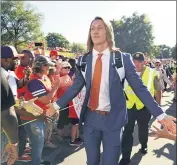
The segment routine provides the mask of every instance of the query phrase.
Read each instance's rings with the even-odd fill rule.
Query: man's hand
[[[57,111],[54,107],[52,103],[49,103],[47,106],[49,107],[46,112],[46,116],[49,116],[50,117],[54,115]],[[58,113],[59,115],[59,110]]]
[[[43,40],[42,43],[41,49],[45,49],[45,40]]]
[[[156,140],[160,138],[168,138],[168,136],[170,133],[165,125],[164,125],[163,129],[160,129],[155,126],[152,126],[156,129],[154,130],[151,129],[152,132],[150,133],[151,135],[149,136],[154,137],[156,138],[153,140]]]
[[[31,69],[28,67],[27,66],[24,70],[25,77],[28,78],[29,78],[29,77],[31,73]]]
[[[6,159],[7,165],[13,165],[16,160],[17,160],[18,156],[18,145],[16,145],[8,143],[5,148],[2,154],[2,159],[7,153],[7,158]]]
[[[161,138],[166,138],[167,139],[176,141],[176,134],[174,134],[168,131],[168,130],[165,125],[164,125],[162,130],[157,128],[158,127],[152,126],[157,130],[150,130],[153,131],[149,134],[152,134],[149,136],[153,137],[156,137],[154,140]]]
[[[22,104],[22,108],[23,106],[26,110],[28,112],[34,115],[35,116],[41,116],[39,115],[43,114],[43,109],[39,107],[39,106],[34,103],[34,101],[35,101],[39,98],[34,98],[32,99],[27,101],[23,101]]]
[[[67,87],[70,85],[71,85],[71,83],[70,78],[66,77],[67,76],[63,76],[59,78],[59,84],[60,82],[59,86],[60,88]]]
[[[159,121],[159,122],[162,126],[166,126],[167,130],[171,132],[172,133],[176,133],[176,125],[174,121],[176,121],[176,118],[172,116],[167,115],[163,120]]]

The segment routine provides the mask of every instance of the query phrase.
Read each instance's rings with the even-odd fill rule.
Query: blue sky
[[[127,16],[131,16],[133,12],[137,11],[140,14],[147,13],[154,27],[155,44],[165,44],[170,46],[174,46],[176,42],[176,1],[115,1],[29,1],[31,2],[26,1],[31,4],[35,7],[37,11],[43,13],[44,18],[42,22],[42,30],[45,35],[49,32],[55,32],[59,33],[63,35],[71,42],[78,42],[86,44],[88,33],[90,23],[95,16],[101,16],[105,18],[110,20],[115,19],[120,19],[123,15]]]

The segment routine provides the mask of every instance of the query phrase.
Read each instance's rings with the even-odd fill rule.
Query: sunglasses
[[[70,69],[70,67],[63,67],[63,69]]]

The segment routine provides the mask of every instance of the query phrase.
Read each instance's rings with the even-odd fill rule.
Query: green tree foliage
[[[160,46],[158,45],[153,45],[151,48],[150,53],[149,51],[149,56],[153,58],[158,57],[156,56],[160,56]]]
[[[172,58],[172,48],[169,46],[165,45],[161,45],[159,46],[160,48],[160,54],[161,58]]]
[[[61,47],[64,48],[62,47],[66,48],[69,48],[69,42],[63,35],[56,33],[48,33],[48,35],[46,37],[47,44],[49,48]]]
[[[146,14],[138,15],[135,11],[131,17],[127,17],[123,16],[120,20],[114,20],[110,21],[113,27],[115,40],[115,46],[119,48],[123,51],[131,53],[136,53],[134,52],[140,51],[144,53],[149,53],[152,47],[154,38],[152,33],[153,27]]]
[[[75,53],[82,53],[82,54],[86,52],[86,48],[83,44],[79,43],[73,43],[71,46],[71,51]]]
[[[172,57],[173,59],[177,59],[176,55],[176,51],[177,43],[172,49]]]
[[[1,2],[1,39],[2,45],[4,45],[9,44],[15,46],[18,50],[18,46],[19,47],[33,41],[41,41],[43,37],[43,34],[40,29],[41,24],[42,16],[40,13],[36,13],[32,6],[26,3],[27,2],[19,1],[4,0],[2,1]]]

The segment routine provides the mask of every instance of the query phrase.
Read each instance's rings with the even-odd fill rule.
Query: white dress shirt
[[[110,103],[109,86],[109,72],[110,56],[110,52],[108,48],[107,49],[102,52],[101,52],[103,54],[101,58],[102,62],[102,71],[100,87],[99,100],[99,104],[96,110],[105,111],[110,111],[111,107]],[[93,77],[96,61],[98,57],[98,53],[99,54],[101,53],[97,51],[94,49],[93,48],[92,55],[93,53],[92,68],[92,80],[93,78]]]

